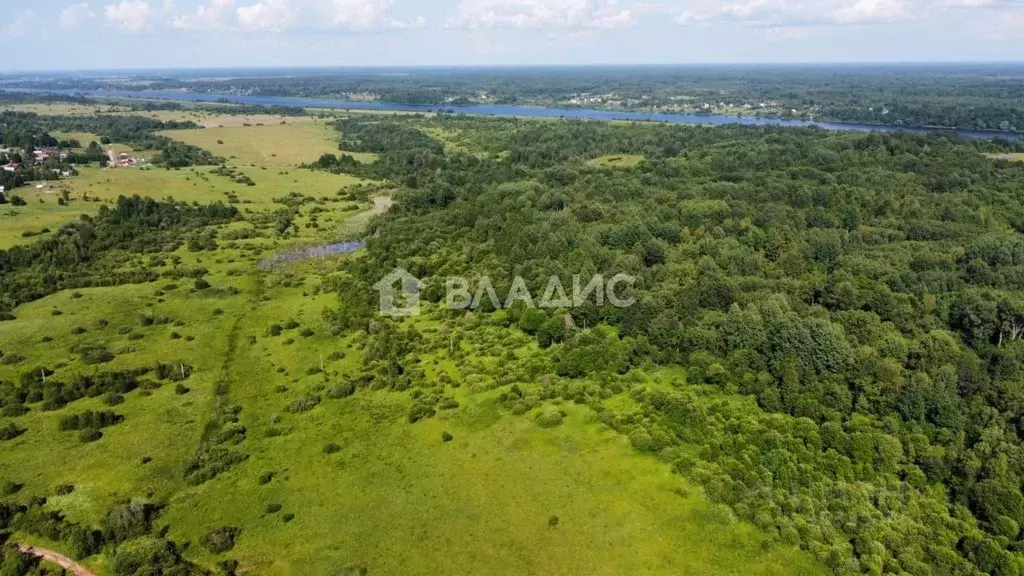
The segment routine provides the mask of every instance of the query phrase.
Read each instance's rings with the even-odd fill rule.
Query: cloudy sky
[[[48,0],[38,3],[1,0],[0,47],[7,55],[0,70],[82,69],[257,66],[357,66],[788,62],[1024,61],[1024,0],[85,0]]]

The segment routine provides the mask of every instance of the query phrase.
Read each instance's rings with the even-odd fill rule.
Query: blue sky
[[[401,0],[49,0],[39,4],[1,0],[0,47],[8,56],[0,68],[9,70],[259,66],[363,66],[791,62],[1016,61],[1024,60],[1024,0]]]

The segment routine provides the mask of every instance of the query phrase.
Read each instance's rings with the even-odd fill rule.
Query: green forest
[[[762,126],[680,126],[646,123],[359,114],[270,129],[286,135],[321,129],[329,140],[303,165],[277,166],[283,189],[264,205],[218,194],[205,203],[146,197],[132,191],[0,253],[0,575],[52,574],[50,566],[13,544],[41,544],[116,576],[320,573],[377,574],[399,565],[409,573],[460,573],[468,563],[485,571],[567,574],[610,560],[610,574],[654,556],[638,573],[805,574],[1021,575],[1024,565],[1024,164],[1013,159],[1021,143],[913,133],[861,133]],[[177,193],[267,159],[257,151],[226,159],[160,132],[198,128],[191,122],[115,114],[72,116],[2,112],[5,146],[53,146],[51,132],[91,133],[111,142],[158,150],[159,174],[182,175]],[[532,294],[544,294],[550,278],[632,275],[632,306],[584,304],[550,310],[518,303],[455,311],[445,306],[448,277],[488,278],[502,296],[522,277]],[[398,267],[422,281],[423,315],[392,319],[380,315],[377,282]],[[669,547],[697,546],[693,564],[670,564],[665,550],[643,541],[640,525]],[[627,525],[615,556],[588,556],[614,546],[587,540]],[[524,487],[500,483],[500,464],[533,474]],[[357,239],[366,245],[351,253],[328,255],[314,248]],[[671,497],[632,507],[630,491]],[[39,459],[40,446],[69,462],[67,469]],[[694,512],[655,524],[646,520],[654,513]],[[573,468],[610,453],[607,468]],[[266,134],[247,124],[224,138]],[[87,158],[101,146],[66,146]],[[660,469],[656,491],[640,481]],[[490,514],[503,530],[480,529]],[[620,453],[593,439],[606,433]],[[611,500],[597,489],[614,480]],[[304,182],[336,182],[328,191]],[[600,515],[621,505],[624,516]]]
[[[551,372],[559,378],[516,384],[504,395],[513,410],[524,411],[555,397],[600,407],[602,398],[629,389],[643,410],[627,416],[599,407],[601,421],[628,436],[635,448],[655,453],[755,525],[813,553],[836,573],[1019,574],[1021,544],[1024,410],[1024,206],[1024,164],[990,160],[997,144],[908,134],[870,135],[744,127],[684,128],[575,122],[544,123],[443,118],[340,122],[343,149],[381,153],[369,167],[328,154],[315,167],[390,178],[406,184],[394,209],[375,223],[366,256],[349,264],[350,280],[340,288],[343,304],[330,315],[340,330],[379,324],[372,284],[398,264],[426,282],[428,299],[441,300],[445,275],[524,277],[538,294],[553,274],[569,287],[572,273],[638,276],[636,306],[545,311],[512,307],[494,320],[534,336],[544,352],[509,365],[517,383]],[[684,366],[686,375],[667,390],[643,389],[630,374],[652,366]],[[647,159],[632,169],[596,169],[583,160],[610,154],[642,154]],[[392,354],[365,379],[389,375],[400,390],[406,367]],[[396,326],[389,350],[402,350],[402,326]],[[733,397],[753,398],[757,409]],[[445,143],[426,135],[445,134]]]

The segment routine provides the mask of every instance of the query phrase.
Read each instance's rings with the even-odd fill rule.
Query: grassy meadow
[[[190,543],[184,556],[211,570],[224,558],[238,559],[240,575],[336,574],[345,567],[364,566],[372,574],[641,574],[744,575],[821,574],[825,571],[797,549],[770,542],[750,524],[736,520],[727,506],[713,504],[656,458],[636,452],[625,438],[599,423],[592,409],[566,402],[564,425],[542,429],[532,417],[513,416],[498,403],[498,391],[449,386],[460,407],[410,425],[410,394],[365,389],[343,400],[327,398],[310,410],[293,414],[288,406],[359,370],[365,333],[330,335],[322,311],[337,305],[339,295],[328,287],[342,258],[359,258],[359,253],[296,263],[264,273],[256,263],[291,247],[345,238],[391,203],[382,197],[376,203],[330,202],[300,208],[294,234],[285,239],[250,221],[222,227],[216,250],[191,253],[185,246],[160,258],[178,258],[177,266],[206,268],[210,288],[198,289],[190,277],[142,284],[63,291],[16,308],[14,320],[0,323],[0,351],[25,360],[0,364],[0,381],[17,381],[26,372],[45,365],[66,382],[78,374],[185,363],[194,370],[179,386],[155,382],[125,395],[125,403],[110,407],[100,398],[85,398],[48,413],[35,404],[26,415],[0,418],[0,427],[14,421],[27,432],[0,445],[0,480],[24,485],[14,498],[48,495],[47,507],[83,524],[96,524],[111,504],[140,497],[165,505],[157,521],[177,543]],[[52,192],[21,189],[28,206],[0,210],[0,248],[37,240],[22,233],[57,227],[125,193],[203,203],[233,200],[247,219],[282,207],[273,200],[295,191],[319,199],[361,182],[355,178],[296,169],[296,165],[337,149],[337,135],[320,121],[292,121],[249,126],[206,117],[218,127],[165,133],[225,157],[231,167],[255,181],[251,187],[201,167],[177,170],[85,167],[79,176],[56,183]],[[241,445],[248,459],[197,487],[186,482],[183,471],[199,447],[218,401],[237,406],[247,437]],[[76,433],[58,431],[60,416],[87,410],[115,410],[125,421],[104,429],[101,440],[83,444]],[[460,363],[440,353],[419,358],[432,379],[443,373],[462,380],[467,364],[500,371],[500,360],[474,352]],[[235,549],[218,557],[197,544],[199,536],[220,525],[242,528]],[[531,353],[521,333],[497,327],[470,336],[508,340],[518,354]],[[101,366],[85,365],[76,345],[99,344],[116,355]],[[121,266],[169,272],[176,264],[137,254]],[[83,561],[100,575],[113,574],[108,556],[94,556]],[[413,325],[436,338],[443,323],[425,316]],[[18,533],[16,540],[61,550],[62,544]],[[606,400],[618,411],[628,410],[631,399],[624,393]],[[594,160],[610,167],[636,164],[642,157]],[[252,227],[256,236],[226,241],[227,232]],[[274,337],[268,328],[291,321],[296,325]],[[55,202],[61,188],[72,198],[68,207]],[[74,484],[71,494],[53,495],[60,484]],[[169,317],[167,323],[147,324],[143,317]],[[223,398],[214,393],[222,381],[229,385]]]
[[[1024,153],[992,153],[985,155],[993,159],[1013,161],[1024,162]]]
[[[622,154],[620,155],[610,155],[598,157],[593,159],[588,162],[589,165],[601,168],[627,168],[635,166],[644,160],[644,156],[640,155],[632,155]]]
[[[24,207],[0,206],[0,249],[39,238],[25,235],[37,233],[44,229],[52,231],[84,214],[96,214],[101,203],[114,201],[118,196],[136,194],[160,199],[171,198],[182,201],[204,203],[237,200],[243,210],[266,210],[273,206],[273,199],[295,192],[311,196],[334,195],[338,190],[361,181],[354,177],[297,169],[298,164],[314,160],[325,152],[337,152],[337,144],[330,141],[331,128],[323,124],[297,122],[293,124],[169,131],[166,135],[207,149],[225,158],[226,166],[252,179],[254,186],[239,183],[231,178],[211,173],[212,167],[194,167],[171,170],[153,167],[112,167],[82,166],[78,176],[44,184],[44,188],[37,190],[35,185],[19,188],[16,192],[29,203]],[[54,133],[57,138],[77,138],[83,146],[99,137],[86,133]],[[134,153],[145,159],[152,151],[133,151],[130,146],[114,143],[103,148]],[[65,206],[58,205],[61,191],[67,191],[70,202]]]

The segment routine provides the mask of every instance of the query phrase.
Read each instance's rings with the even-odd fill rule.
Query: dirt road
[[[76,576],[97,576],[71,559],[56,552],[50,550],[19,544],[18,547],[22,553],[40,558],[45,561],[55,564],[70,572]]]

